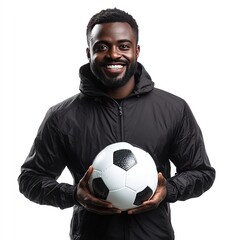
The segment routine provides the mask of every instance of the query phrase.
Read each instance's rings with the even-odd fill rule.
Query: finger
[[[96,196],[90,195],[88,199],[85,199],[85,201],[86,203],[91,205],[94,206],[102,207],[107,208],[113,208],[113,206],[110,202],[94,197]]]
[[[166,180],[161,172],[159,172],[158,175],[158,185],[162,186],[166,185]]]
[[[101,207],[94,205],[88,205],[87,204],[86,209],[89,211],[102,215],[118,214],[122,213],[120,212],[122,211],[116,208],[107,208]]]
[[[85,201],[84,206],[89,211],[101,214],[106,214],[121,213],[121,210],[114,207],[110,202],[96,198],[92,197],[94,198],[88,199],[89,200]]]
[[[155,193],[155,194],[151,199],[146,201],[142,203],[142,205],[136,208],[132,209],[131,208],[128,212],[128,214],[136,214],[141,213],[155,209],[159,206],[159,205],[164,199],[165,193],[163,196],[163,194],[159,192],[160,193]]]
[[[150,210],[155,209],[154,205],[150,204],[144,204],[136,208],[128,210],[128,214],[137,214],[146,212]]]
[[[95,213],[99,215],[110,215],[117,214],[121,214],[121,211],[117,210],[112,210],[114,209],[109,210],[97,209],[86,209],[89,211]]]
[[[91,166],[93,165],[89,166],[88,170],[86,172],[83,177],[83,179],[89,180],[90,177],[93,171],[93,166]]]
[[[91,165],[85,173],[81,180],[80,181],[81,184],[85,184],[83,185],[86,186],[88,185],[88,182],[93,171],[93,166]]]
[[[128,212],[128,214],[136,214],[152,210],[157,208],[159,205],[163,200],[163,198],[161,199],[157,197],[156,198],[155,194],[153,198],[142,203],[142,205],[136,208],[132,209],[131,208]]]
[[[113,208],[113,207],[112,203],[103,199],[97,197],[90,192],[89,191],[86,195],[85,193],[84,199],[83,199],[86,206],[86,204],[90,205],[95,206],[106,208]]]

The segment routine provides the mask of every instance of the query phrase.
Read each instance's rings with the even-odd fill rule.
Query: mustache
[[[103,62],[99,65],[104,66],[112,64],[129,65],[129,61],[125,60],[108,60]]]

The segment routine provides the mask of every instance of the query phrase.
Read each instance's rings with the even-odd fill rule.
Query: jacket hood
[[[82,93],[88,96],[94,97],[101,96],[106,96],[105,89],[104,85],[94,76],[90,69],[90,64],[88,63],[80,67],[79,71],[80,83],[80,88],[79,88]],[[143,66],[142,64],[138,63],[138,65],[136,73],[135,72],[136,82],[135,88],[133,91],[131,95],[135,95],[144,94],[149,92],[153,90],[154,86],[154,82],[152,80],[150,76]]]

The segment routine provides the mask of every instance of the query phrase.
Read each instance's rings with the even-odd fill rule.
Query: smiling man
[[[154,83],[142,64],[137,61],[141,50],[138,44],[138,25],[131,15],[119,9],[106,9],[98,13],[91,18],[87,27],[87,38],[88,46],[86,51],[89,62],[81,67],[79,72],[81,81],[80,93],[50,108],[39,130],[28,157],[22,166],[19,181],[20,191],[28,198],[36,203],[50,205],[61,208],[74,207],[71,225],[70,238],[76,240],[174,240],[174,235],[171,220],[169,203],[200,196],[212,186],[215,178],[215,170],[210,164],[205,148],[201,131],[187,103],[182,99],[154,87]],[[158,185],[156,191],[151,199],[144,202],[140,207],[123,212],[113,206],[110,202],[97,198],[90,193],[88,183],[92,170],[92,163],[96,155],[104,148],[110,144],[124,141],[140,147],[150,153],[156,164],[158,172]],[[74,180],[74,184],[58,183],[57,179],[65,167],[69,168]],[[175,176],[171,176],[170,161],[176,166],[177,172]]]
[[[108,94],[114,98],[123,98],[129,95],[132,91],[135,85],[135,79],[134,74],[137,68],[137,59],[139,55],[140,48],[137,44],[137,34],[127,22],[116,22],[92,25],[91,27],[90,22],[87,35],[88,35],[88,42],[89,48],[87,48],[87,55],[90,61],[90,67],[95,77],[101,81],[106,88]],[[90,33],[89,29],[92,29]]]
[[[128,91],[122,96],[121,95],[118,97],[125,97],[129,95],[132,91],[135,85],[134,74],[137,68],[137,59],[139,55],[140,48],[137,44],[136,34],[128,23],[124,22],[116,22],[110,23],[98,24],[94,26],[92,30],[89,34],[88,40],[89,47],[87,50],[87,54],[90,61],[90,66],[93,73],[96,78],[100,80],[109,91],[108,93],[112,96],[112,90],[116,90],[120,93],[122,93],[122,89],[118,89],[121,87],[128,88]]]

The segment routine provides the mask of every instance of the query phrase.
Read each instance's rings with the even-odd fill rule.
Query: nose
[[[117,59],[121,57],[121,55],[118,48],[115,46],[111,46],[113,47],[109,48],[108,53],[108,57],[112,59]]]

